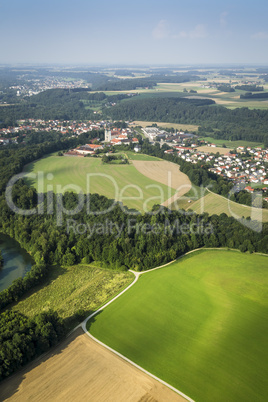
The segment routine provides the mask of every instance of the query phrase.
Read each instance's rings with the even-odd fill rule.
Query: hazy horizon
[[[146,2],[139,0],[132,4],[117,0],[102,0],[95,2],[84,0],[48,0],[44,2],[37,0],[1,0],[0,5],[0,31],[2,40],[0,46],[0,64],[56,65],[127,66],[171,66],[268,65],[268,29],[267,25],[268,3],[263,0],[245,2],[241,0],[232,1],[198,0],[182,1],[178,0],[154,1],[150,0]]]

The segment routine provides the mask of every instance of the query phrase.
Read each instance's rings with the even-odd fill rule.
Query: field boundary
[[[198,250],[198,249],[191,251],[187,253],[175,260],[173,260],[165,264],[151,269],[146,271],[138,272],[130,270],[135,276],[134,281],[126,288],[107,303],[98,309],[86,318],[81,324],[76,327],[73,331],[78,328],[82,326],[83,331],[93,340],[110,351],[115,354],[122,359],[126,361],[143,372],[159,382],[175,392],[190,402],[195,402],[195,401],[171,385],[162,380],[151,373],[147,371],[137,364],[115,350],[111,348],[107,345],[100,341],[96,338],[87,330],[86,326],[88,321],[108,306],[134,285],[139,279],[140,275],[162,268],[167,266],[173,263],[184,256],[188,254]]]
[[[86,334],[93,340],[119,357],[159,382],[175,392],[190,402],[195,402],[195,401],[171,385],[157,377],[153,374],[147,371],[143,368],[134,362],[118,352],[96,338],[87,330],[86,326],[88,321],[104,309],[134,285],[138,280],[141,275],[166,267],[188,255],[198,251],[207,250],[220,250],[240,252],[241,251],[237,249],[233,249],[226,247],[221,247],[207,248],[203,247],[192,250],[178,257],[178,258],[160,266],[153,268],[149,270],[138,272],[130,270],[135,276],[135,280],[122,291],[107,303],[94,312],[90,315],[78,326],[75,328],[81,327]],[[256,254],[261,254],[259,253],[253,253]],[[267,256],[266,254],[263,255]]]
[[[83,331],[93,340],[110,351],[140,370],[151,377],[164,385],[190,402],[195,402],[195,401],[171,385],[162,380],[151,373],[147,371],[137,364],[115,350],[111,348],[107,345],[100,341],[96,338],[88,331],[86,327],[88,321],[108,306],[134,285],[138,280],[140,276],[149,272],[163,268],[170,265],[175,262],[184,257],[195,252],[202,250],[228,250],[232,251],[241,252],[236,249],[232,249],[225,247],[221,248],[198,248],[190,251],[182,255],[176,259],[169,262],[160,266],[153,268],[149,270],[138,272],[131,270],[129,271],[134,274],[135,278],[133,282],[129,285],[122,291],[108,302],[91,314],[79,325],[75,329],[82,327]]]

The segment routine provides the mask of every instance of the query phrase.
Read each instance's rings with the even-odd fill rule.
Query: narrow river
[[[33,261],[30,256],[25,250],[20,247],[19,243],[12,239],[8,236],[0,234],[0,250],[1,250],[4,262],[0,270],[0,291],[1,291],[11,285],[12,281],[20,277],[23,277],[30,269],[33,263]]]

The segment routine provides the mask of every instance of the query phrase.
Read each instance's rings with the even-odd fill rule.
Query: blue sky
[[[267,0],[244,1],[238,0],[164,0],[160,1],[142,0],[133,1],[109,0],[0,0],[0,63],[58,63],[99,65],[100,64],[132,65],[149,64],[231,64],[268,64],[268,26],[267,22],[268,8]]]

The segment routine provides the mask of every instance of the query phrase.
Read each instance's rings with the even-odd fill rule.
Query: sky
[[[183,0],[138,0],[132,1],[124,0],[0,0],[0,64],[7,63],[97,65],[107,64],[112,65],[180,65],[254,64],[268,65],[268,0],[262,0]]]

